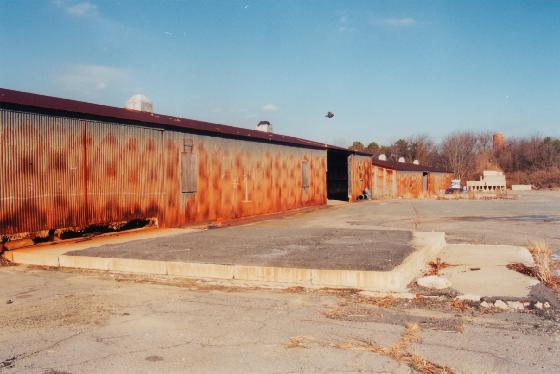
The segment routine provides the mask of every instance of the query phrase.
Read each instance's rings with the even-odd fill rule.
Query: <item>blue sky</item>
[[[1,0],[0,5],[0,87],[8,88],[122,107],[131,94],[142,93],[154,100],[155,112],[253,128],[260,119],[271,120],[277,132],[342,145],[354,140],[388,142],[415,134],[427,134],[437,139],[456,129],[503,131],[508,137],[532,134],[560,136],[560,1],[331,1],[277,0],[167,1],[112,1],[90,0],[19,1]],[[335,113],[333,120],[323,117],[328,110]]]

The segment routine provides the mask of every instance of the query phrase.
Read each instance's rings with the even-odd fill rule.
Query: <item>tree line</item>
[[[483,170],[500,170],[505,172],[509,184],[531,184],[538,188],[560,187],[560,138],[534,136],[504,139],[500,137],[494,140],[492,133],[467,131],[451,133],[439,142],[435,142],[430,137],[423,135],[400,139],[389,145],[381,145],[373,141],[366,145],[356,140],[349,148],[354,150],[371,153],[376,156],[380,154],[385,154],[388,160],[397,161],[399,157],[404,157],[407,162],[418,160],[421,164],[443,168],[452,171],[458,179],[464,181],[478,179]]]

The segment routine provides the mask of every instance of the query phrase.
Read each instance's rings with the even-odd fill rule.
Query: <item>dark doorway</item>
[[[348,201],[348,153],[343,151],[327,150],[327,199]]]

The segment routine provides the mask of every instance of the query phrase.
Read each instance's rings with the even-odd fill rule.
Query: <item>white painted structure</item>
[[[268,121],[261,121],[257,124],[256,129],[256,130],[268,133],[272,133],[273,132],[273,128],[271,123]]]
[[[483,191],[481,192],[504,191],[506,188],[506,179],[504,173],[500,171],[485,170],[482,175],[478,181],[467,181],[467,187],[468,191]]]
[[[532,185],[511,185],[512,192],[513,191],[528,191],[532,190]]]

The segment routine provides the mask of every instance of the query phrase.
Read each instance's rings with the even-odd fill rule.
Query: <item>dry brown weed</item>
[[[387,347],[382,347],[373,341],[361,340],[336,344],[337,348],[342,349],[373,352],[390,357],[399,362],[407,365],[413,369],[424,374],[453,374],[450,368],[436,364],[414,353],[408,352],[409,346],[414,343],[420,341],[418,335],[420,328],[418,324],[407,324],[404,332],[397,342],[392,345]]]
[[[557,292],[560,292],[560,277],[555,274],[555,270],[560,269],[560,262],[552,259],[554,253],[546,243],[542,241],[538,241],[536,242],[529,242],[528,249],[531,254],[535,265],[531,267],[520,263],[507,264],[507,268],[514,270],[523,274],[537,278],[541,282],[548,287]]]
[[[310,348],[305,344],[315,340],[311,337],[307,336],[300,335],[302,336],[296,336],[289,339],[287,343],[285,343],[286,348]]]
[[[434,275],[439,275],[439,272],[444,269],[449,267],[453,265],[447,263],[443,261],[439,257],[434,261],[432,261],[428,263],[429,269],[425,272],[424,273],[425,276]]]

